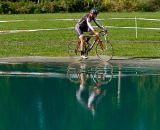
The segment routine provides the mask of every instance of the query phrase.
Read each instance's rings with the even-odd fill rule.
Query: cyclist
[[[97,42],[98,41],[100,41],[99,37],[99,33],[95,31],[95,30],[91,24],[90,23],[91,21],[95,21],[94,22],[99,28],[104,29],[104,27],[100,25],[96,19],[96,17],[98,14],[99,13],[97,9],[96,8],[92,8],[94,9],[91,9],[91,11],[83,16],[77,24],[76,23],[75,29],[79,36],[80,42],[80,46],[81,56],[83,59],[87,59],[87,55],[85,54],[83,46],[84,46],[84,38],[83,33],[85,32],[89,32],[92,36],[93,34],[96,35]]]

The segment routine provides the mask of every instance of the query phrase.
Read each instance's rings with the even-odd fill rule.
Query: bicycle
[[[96,47],[96,54],[101,61],[106,61],[106,62],[110,60],[111,58],[112,60],[113,52],[113,48],[111,43],[108,39],[107,41],[108,36],[106,30],[103,30],[99,32],[100,40],[102,42],[97,42],[96,36],[94,35],[85,35],[84,38],[84,50],[85,54],[89,55],[87,54],[92,50],[95,45]],[[68,52],[70,56],[74,56],[78,54],[79,53],[80,55],[80,40],[78,40],[78,41],[75,45],[75,42],[70,42],[68,45]]]

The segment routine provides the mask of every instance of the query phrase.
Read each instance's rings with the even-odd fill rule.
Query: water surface
[[[0,130],[86,130],[90,129],[95,130],[159,130],[160,114],[160,71],[159,67],[153,66],[137,66],[133,65],[127,66],[123,66],[113,65],[109,63],[85,63],[77,62],[75,63],[43,63],[5,64],[1,64],[0,67]]]

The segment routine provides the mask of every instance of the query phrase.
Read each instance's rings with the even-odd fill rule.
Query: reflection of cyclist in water
[[[94,116],[95,112],[97,106],[106,94],[106,84],[107,84],[111,81],[113,74],[113,66],[109,63],[92,64],[93,66],[90,65],[90,63],[81,63],[77,62],[69,65],[67,70],[67,74],[70,81],[76,83],[80,83],[79,88],[76,93],[76,97],[78,102],[84,107],[90,111],[91,111]]]
[[[79,77],[80,79],[80,86],[77,92],[76,91],[76,96],[78,101],[81,105],[85,107],[92,112],[93,116],[95,113],[95,108],[98,104],[102,98],[103,97],[105,96],[105,90],[102,89],[102,85],[101,80],[103,79],[103,75],[99,76],[99,79],[98,77],[97,82],[92,83],[94,84],[88,85],[87,82],[87,76],[85,72],[85,67],[87,67],[83,64],[81,64],[81,69]]]

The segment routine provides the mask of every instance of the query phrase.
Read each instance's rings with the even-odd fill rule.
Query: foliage
[[[154,11],[159,11],[160,9],[160,0],[150,0],[150,1],[146,3],[144,2],[139,4],[138,6],[138,10],[145,11],[151,11],[149,12]]]
[[[64,12],[79,12],[86,11],[90,10],[92,7],[96,7],[101,11],[109,11],[113,12],[128,11],[126,12],[135,11],[159,11],[160,9],[160,0],[147,0],[143,1],[133,0],[91,0],[6,0],[0,0],[2,1],[0,4],[0,14],[22,14],[41,13],[45,13]]]

